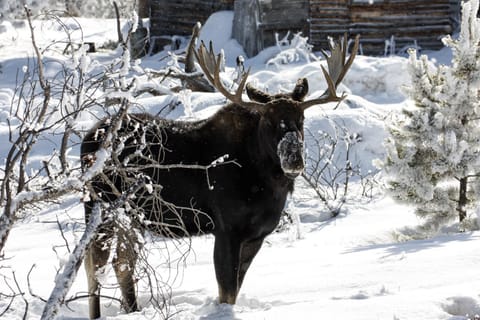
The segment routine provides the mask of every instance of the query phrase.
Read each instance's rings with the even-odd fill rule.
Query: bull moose
[[[311,106],[341,101],[344,96],[337,96],[336,89],[351,65],[357,52],[359,41],[357,36],[351,55],[346,59],[348,43],[346,37],[341,41],[330,43],[330,54],[325,53],[328,69],[321,67],[328,86],[323,95],[315,99],[304,101],[308,91],[307,79],[299,79],[292,92],[272,95],[254,88],[247,83],[248,71],[242,78],[234,94],[222,84],[219,73],[222,55],[216,56],[202,44],[194,53],[208,81],[231,102],[207,119],[192,122],[167,120],[145,113],[125,114],[116,130],[118,150],[106,162],[102,172],[94,177],[87,186],[93,196],[85,200],[85,215],[88,220],[96,203],[108,204],[114,201],[141,177],[147,181],[127,202],[124,210],[137,230],[153,232],[161,236],[174,238],[211,233],[215,238],[213,258],[218,287],[219,303],[234,304],[247,271],[265,239],[277,226],[288,194],[293,191],[295,178],[304,170],[304,111]],[[136,233],[127,229],[115,228],[111,220],[106,219],[86,253],[85,264],[88,279],[89,311],[91,319],[100,317],[100,286],[97,273],[107,264],[113,237],[117,238],[113,264],[122,295],[122,305],[126,312],[138,310],[135,287],[134,272],[139,247],[126,244],[138,242]],[[84,171],[96,161],[95,156],[112,124],[111,118],[103,120],[87,133],[81,145],[82,166]],[[250,100],[245,101],[242,95],[244,88]]]

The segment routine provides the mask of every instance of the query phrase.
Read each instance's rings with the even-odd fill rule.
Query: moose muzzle
[[[280,141],[277,147],[277,154],[280,160],[281,167],[285,175],[293,180],[295,178],[303,172],[305,164],[304,159],[304,142],[300,132],[288,131]]]

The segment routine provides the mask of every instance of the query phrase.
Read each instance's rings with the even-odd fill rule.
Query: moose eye
[[[280,129],[285,130],[287,127],[284,121],[285,120],[281,120],[279,125]]]

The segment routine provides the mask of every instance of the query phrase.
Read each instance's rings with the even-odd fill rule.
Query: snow
[[[225,56],[227,65],[234,65],[236,57],[240,55],[245,57],[246,55],[242,47],[238,42],[231,38],[230,32],[225,32],[228,30],[232,30],[233,22],[233,11],[220,11],[211,16],[201,30],[199,40],[204,42],[205,44],[214,43],[216,48],[223,48],[224,51],[229,53]],[[221,28],[221,32],[219,32]]]
[[[466,319],[480,313],[480,279],[478,269],[480,262],[480,231],[458,232],[451,226],[433,234],[421,229],[423,221],[413,214],[414,208],[396,203],[378,188],[371,198],[355,198],[345,204],[340,215],[333,219],[324,219],[329,214],[311,190],[298,177],[295,191],[288,203],[288,208],[300,223],[269,236],[250,268],[235,306],[217,304],[217,287],[213,267],[213,237],[205,236],[182,242],[157,239],[149,244],[149,260],[159,275],[171,288],[172,305],[169,310],[173,319],[280,319],[432,319]],[[45,304],[37,297],[48,298],[53,289],[56,274],[70,257],[65,240],[71,249],[78,242],[84,229],[83,208],[79,194],[64,198],[61,202],[35,208],[18,221],[11,233],[0,262],[0,313],[7,308],[12,299],[4,295],[12,292],[7,283],[15,289],[14,275],[29,305],[28,319],[39,319]],[[334,122],[363,137],[354,147],[355,157],[365,172],[377,170],[372,162],[386,154],[382,144],[387,134],[383,125],[386,117],[410,104],[401,87],[409,83],[406,58],[395,56],[383,58],[358,56],[338,91],[349,95],[336,109],[334,104],[307,109],[305,125],[312,132],[324,131],[332,132]],[[2,164],[9,147],[9,129],[7,124],[17,71],[28,65],[33,53],[28,28],[24,25],[16,28],[4,20],[0,26],[0,154]],[[260,88],[275,92],[291,90],[299,77],[307,77],[310,82],[310,98],[318,97],[326,88],[319,61],[309,62],[303,59],[285,64],[265,65],[280,52],[278,47],[271,47],[245,62],[246,67],[252,67],[251,80]],[[205,118],[220,108],[224,101],[220,95],[183,92],[177,95],[154,98],[142,96],[135,101],[155,114],[172,100],[184,102],[186,108],[178,107],[167,117],[176,118]],[[202,31],[201,39],[214,41],[215,48],[224,48],[228,69],[234,71],[234,58],[244,50],[225,32],[231,24],[232,12],[221,12],[211,18]],[[149,298],[149,290],[145,279],[139,279],[141,312],[125,314],[120,310],[118,303],[107,298],[102,299],[103,319],[151,319],[160,317]],[[102,44],[116,38],[115,21],[78,19],[85,40]],[[59,319],[88,319],[88,303],[86,297],[73,301],[59,310]],[[39,44],[45,45],[65,35],[54,26],[44,21],[35,21]],[[81,267],[68,296],[84,295],[87,289],[85,272]],[[51,141],[42,141],[33,155],[40,158],[51,155],[60,137],[52,135]],[[17,296],[4,317],[8,319],[22,319],[25,308],[24,300]],[[106,295],[119,297],[113,271],[108,267],[104,280],[108,288],[101,292]],[[156,68],[166,52],[142,59],[141,65]],[[452,53],[447,50],[430,53],[436,61],[447,62]],[[89,128],[95,119],[86,116],[77,123],[79,128]],[[100,61],[117,52],[101,52],[94,57]],[[71,151],[70,160],[79,156],[77,147]],[[191,246],[190,253],[184,258],[180,253]],[[54,74],[58,67],[52,63],[48,71]],[[361,182],[353,181],[354,187],[359,187]],[[63,238],[57,225],[63,226]]]

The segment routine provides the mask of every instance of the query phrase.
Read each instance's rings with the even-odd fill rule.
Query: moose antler
[[[236,104],[246,107],[250,107],[254,108],[262,106],[263,104],[251,101],[244,101],[242,98],[242,94],[246,84],[247,79],[249,75],[250,69],[245,72],[241,78],[237,89],[235,93],[231,93],[223,84],[219,76],[221,64],[223,60],[223,52],[216,55],[213,51],[213,47],[211,41],[209,50],[208,51],[203,41],[198,49],[194,52],[197,60],[206,77],[213,86],[228,99]]]
[[[313,105],[324,104],[330,102],[338,102],[344,99],[346,95],[337,96],[336,89],[345,76],[353,62],[359,47],[359,36],[357,35],[350,57],[346,60],[348,42],[346,34],[341,42],[329,44],[330,56],[325,51],[321,51],[326,58],[328,71],[322,66],[321,67],[328,86],[324,93],[319,98],[297,103],[300,109],[305,110]],[[237,89],[235,93],[231,93],[223,84],[220,78],[220,69],[223,58],[223,53],[215,55],[211,41],[208,50],[203,42],[194,53],[197,60],[206,77],[213,86],[228,99],[234,103],[245,107],[258,108],[265,104],[252,101],[244,101],[242,97],[243,90],[245,89],[247,79],[249,75],[250,69],[242,76]],[[309,85],[305,81],[305,86]]]
[[[345,97],[345,95],[338,97],[336,93],[336,89],[345,76],[353,62],[359,47],[359,35],[356,36],[354,45],[350,56],[346,62],[346,56],[348,45],[348,41],[346,33],[343,38],[343,43],[341,40],[337,43],[329,43],[330,57],[323,49],[322,52],[327,62],[328,72],[322,65],[321,67],[328,86],[327,90],[318,98],[302,102],[299,106],[304,110],[314,105],[323,104],[330,102],[337,102],[342,101]]]

